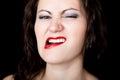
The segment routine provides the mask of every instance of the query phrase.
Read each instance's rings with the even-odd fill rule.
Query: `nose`
[[[62,22],[58,20],[53,20],[55,21],[52,21],[49,27],[49,31],[54,33],[63,31],[64,30],[64,26],[60,23]]]

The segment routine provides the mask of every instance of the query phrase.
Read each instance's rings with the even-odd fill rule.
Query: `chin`
[[[57,64],[61,63],[65,61],[65,59],[63,59],[63,57],[59,55],[44,55],[42,56],[41,56],[44,61],[49,64]]]
[[[64,62],[64,61],[58,58],[48,58],[44,59],[45,62],[49,64],[59,64]]]

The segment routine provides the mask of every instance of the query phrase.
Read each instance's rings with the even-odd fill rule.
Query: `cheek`
[[[36,36],[36,37],[41,40],[43,40],[43,39],[45,36],[47,31],[48,25],[48,23],[44,22],[40,22],[38,19],[35,24],[35,28],[34,26],[35,30],[34,28]]]
[[[78,51],[80,50],[80,52],[84,44],[86,32],[87,27],[86,23],[82,22],[80,22],[78,23],[70,24],[67,29],[68,30],[68,34],[69,38],[70,39],[69,44],[73,45],[72,48],[73,50],[74,48],[74,52],[75,51],[79,50]]]
[[[35,30],[37,36],[39,34],[40,35],[44,33],[46,29],[46,25],[41,23],[42,22],[36,21],[35,25],[34,29],[35,27],[34,31]]]
[[[34,29],[35,27],[34,31],[35,29],[35,33],[37,41],[42,40],[40,38],[42,37],[40,37],[42,34],[42,32],[39,25],[37,24],[35,24]]]
[[[77,26],[72,29],[73,31],[74,29],[73,33],[71,33],[72,36],[76,43],[77,41],[78,45],[80,42],[80,44],[84,43],[85,39],[84,39],[86,34],[86,30],[87,26],[84,24],[77,24],[79,25],[75,25]]]
[[[81,37],[81,39],[84,35],[85,37],[87,27],[86,23],[82,22],[75,22],[77,23],[73,23],[69,24],[71,23],[65,25],[68,26],[66,28],[68,29],[66,29],[68,32],[70,37],[71,36],[78,38]]]
[[[37,22],[36,21],[34,28],[37,42],[38,48],[39,49],[40,47],[40,50],[42,46],[43,48],[44,44],[44,36],[45,30],[44,26],[41,26],[41,24]]]

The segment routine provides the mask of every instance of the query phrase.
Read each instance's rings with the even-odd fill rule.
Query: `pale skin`
[[[37,80],[98,80],[95,76],[86,71],[83,66],[84,49],[85,33],[86,35],[87,23],[86,14],[83,8],[82,4],[80,0],[40,0],[38,4],[38,5],[35,24],[34,28],[36,36],[38,49],[40,56],[46,63],[46,67],[45,74],[43,77],[38,76],[36,79]],[[57,38],[55,37],[61,36],[65,37],[65,41],[60,45],[46,49],[45,47],[46,41],[49,37]],[[12,78],[10,75],[3,80],[12,80]],[[60,41],[61,38],[60,37],[57,41]],[[56,38],[55,40],[56,41]]]

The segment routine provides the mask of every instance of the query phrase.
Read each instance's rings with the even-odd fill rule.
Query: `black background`
[[[24,9],[23,0],[6,0],[6,2],[0,2],[1,4],[0,16],[0,24],[1,22],[0,31],[1,35],[0,39],[3,41],[1,41],[0,50],[0,79],[1,79],[7,75],[11,74],[15,72],[18,61],[21,56],[23,44],[21,35],[22,33],[22,27],[23,9]],[[120,25],[118,25],[119,18],[118,17],[119,8],[118,6],[118,2],[114,2],[113,0],[102,0],[103,9],[105,16],[108,29],[108,50],[104,56],[102,64],[102,66],[99,66],[103,68],[103,72],[102,72],[104,76],[104,80],[117,80],[117,77],[116,72],[118,68],[117,69],[117,65],[115,65],[115,63],[119,64],[119,63],[115,61],[118,61],[117,54],[119,54],[120,53],[118,48],[119,44],[118,43],[119,33],[118,29]]]

